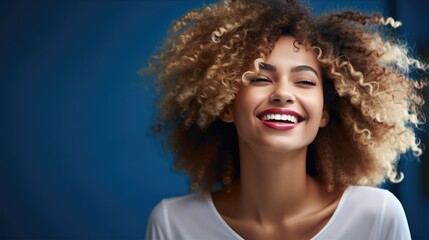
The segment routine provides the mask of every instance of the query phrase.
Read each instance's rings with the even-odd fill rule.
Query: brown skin
[[[326,191],[324,186],[306,174],[307,147],[315,138],[319,128],[326,126],[328,121],[323,103],[323,88],[319,65],[313,52],[308,50],[303,45],[298,52],[293,44],[295,40],[292,36],[283,36],[276,42],[273,51],[263,62],[275,67],[276,71],[263,69],[258,72],[262,80],[252,81],[247,85],[241,87],[233,104],[222,113],[221,119],[226,122],[234,122],[237,128],[240,156],[240,181],[236,182],[229,193],[225,191],[213,193],[212,198],[217,209],[227,224],[235,231],[245,239],[309,239],[318,233],[329,220],[338,204],[344,189],[331,192]],[[281,130],[268,127],[260,120],[260,113],[272,108],[292,110],[304,118],[293,128],[289,130]]]
[[[252,203],[251,199],[245,199],[241,197],[243,195],[240,189],[240,183],[235,183],[230,193],[223,191],[212,193],[212,199],[217,210],[227,224],[238,234],[245,239],[309,239],[315,236],[329,221],[338,205],[342,194],[344,190],[333,192],[326,192],[320,184],[310,177],[307,177],[307,186],[305,196],[301,197],[302,202],[297,202],[293,205],[284,204],[290,212],[288,215],[274,221],[257,219],[259,218],[248,215],[255,210],[251,208]],[[266,207],[270,208],[270,204]]]

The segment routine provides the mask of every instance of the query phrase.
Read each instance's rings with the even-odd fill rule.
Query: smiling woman
[[[244,81],[249,83],[240,88],[233,103],[227,107],[220,115],[220,119],[226,122],[234,123],[238,134],[240,157],[245,153],[250,153],[255,156],[259,154],[266,154],[267,151],[281,153],[277,158],[292,159],[287,155],[291,153],[296,154],[297,151],[302,151],[301,155],[305,158],[308,145],[314,140],[319,128],[326,126],[327,118],[322,118],[323,112],[323,87],[319,66],[315,54],[311,51],[302,50],[295,52],[293,43],[295,39],[290,36],[283,36],[275,43],[274,48],[263,63],[258,58],[255,62],[256,72],[247,72],[244,76]],[[287,121],[287,119],[296,119],[296,122]]]
[[[196,193],[186,196],[164,200],[153,209],[147,228],[146,239],[284,239],[410,239],[410,234],[402,205],[390,192],[375,187],[387,179],[393,182],[401,181],[402,175],[395,170],[400,155],[410,150],[417,156],[422,153],[413,128],[423,122],[421,89],[427,84],[422,80],[409,78],[409,72],[428,69],[426,65],[410,56],[406,48],[388,35],[386,28],[397,27],[399,23],[390,18],[386,20],[378,14],[365,15],[353,10],[314,18],[305,7],[294,1],[268,0],[251,1],[243,0],[226,0],[186,14],[173,25],[171,35],[151,68],[155,73],[161,94],[159,131],[169,131],[168,146],[175,155],[176,166],[192,177],[192,188]]]

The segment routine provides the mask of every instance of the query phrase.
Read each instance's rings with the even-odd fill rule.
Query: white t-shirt
[[[360,240],[365,239],[374,239],[378,240],[387,239],[411,239],[407,221],[402,205],[394,195],[386,190],[372,187],[356,186],[350,186],[344,192],[334,213],[326,225],[312,238],[313,240],[328,239],[345,239],[349,240],[356,239]],[[145,239],[194,239],[198,240],[207,239],[221,239],[225,240],[230,239],[243,239],[240,235],[235,232],[222,218],[216,209],[210,196],[205,196],[197,193],[190,195],[162,200],[153,210],[150,216],[147,227]]]

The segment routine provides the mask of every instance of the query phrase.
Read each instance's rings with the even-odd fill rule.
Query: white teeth
[[[297,123],[298,122],[298,118],[292,115],[280,114],[267,114],[261,117],[263,118],[260,118],[264,121],[272,120],[285,121],[289,121],[293,123]]]

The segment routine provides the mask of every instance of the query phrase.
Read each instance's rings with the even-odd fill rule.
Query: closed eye
[[[299,81],[296,83],[300,84],[312,86],[316,86],[316,83],[310,80],[304,79]]]
[[[250,78],[250,83],[270,83],[274,82],[270,79],[264,76],[257,76],[253,77],[251,80]]]

